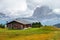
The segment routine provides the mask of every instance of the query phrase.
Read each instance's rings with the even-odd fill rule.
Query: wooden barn
[[[12,21],[7,23],[7,27],[10,29],[21,29],[28,28],[32,26],[32,23],[29,22],[24,20],[14,20]]]

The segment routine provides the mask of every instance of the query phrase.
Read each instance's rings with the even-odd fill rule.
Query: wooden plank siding
[[[26,28],[31,27],[31,24],[23,24],[15,21],[11,21],[13,22],[7,23],[7,27],[10,29],[22,29]]]

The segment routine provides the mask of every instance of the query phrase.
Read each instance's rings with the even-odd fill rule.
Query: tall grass
[[[2,29],[0,27],[0,40],[48,40],[55,39],[53,40],[57,39],[56,40],[60,38],[59,34],[60,36],[60,29],[55,27],[49,26],[44,26],[46,27],[36,28],[29,28],[25,30],[24,29],[22,30],[14,30]]]

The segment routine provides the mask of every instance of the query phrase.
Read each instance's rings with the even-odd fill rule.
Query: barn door
[[[20,25],[21,29],[23,29],[23,25]]]

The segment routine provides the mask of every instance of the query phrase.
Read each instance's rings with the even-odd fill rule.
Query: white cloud
[[[28,8],[31,10],[35,10],[33,9],[36,8],[38,6],[39,2],[39,0],[26,0]]]
[[[27,5],[26,0],[1,0],[0,3],[0,12],[1,12],[12,18],[18,17],[22,15],[26,15],[25,14],[21,12],[26,12],[27,8]],[[19,12],[19,13],[18,14],[18,12]]]
[[[56,14],[60,14],[60,9],[55,9],[52,11]]]
[[[27,16],[28,17],[32,15],[32,10],[33,12],[35,7],[36,8],[38,6],[47,5],[52,8],[55,9],[56,8],[60,8],[60,4],[59,6],[60,2],[60,0],[0,0],[0,12],[2,12],[6,14],[6,15],[11,17],[12,15],[13,19],[15,17],[20,17],[18,16],[22,17],[22,15]]]
[[[60,7],[59,3],[60,5],[60,0],[27,0],[33,2],[32,5],[34,2],[34,6],[36,4],[40,6],[44,5],[48,5],[49,7],[53,9],[58,8],[60,8]]]
[[[3,0],[1,4],[4,6],[1,8],[5,7],[5,10],[13,11],[14,12],[20,10],[21,11],[25,11],[27,8],[26,0]]]
[[[59,6],[60,2],[60,0],[39,0],[41,1],[40,4],[41,5],[48,5],[52,8],[54,9],[55,8],[60,8],[60,4]]]
[[[60,8],[60,4],[59,6],[60,2],[60,0],[0,0],[0,12],[2,12],[6,14],[6,15],[11,17],[11,18],[24,17],[28,17],[32,16],[33,12],[31,12],[35,10],[33,9],[37,7],[37,6],[48,5],[49,7],[53,9],[58,8]],[[50,14],[51,14],[51,13],[50,12]]]

